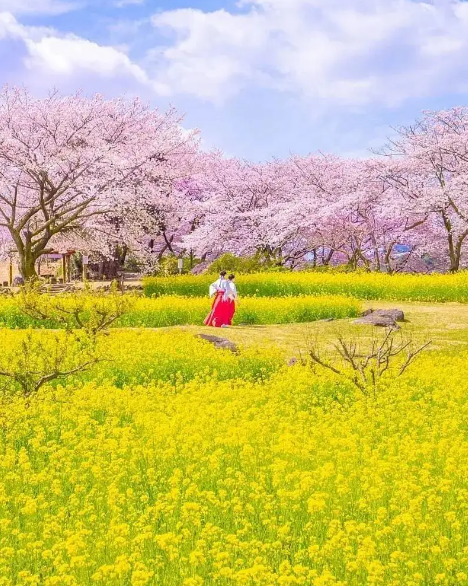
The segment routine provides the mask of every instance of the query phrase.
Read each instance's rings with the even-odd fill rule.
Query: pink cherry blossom
[[[87,239],[89,248],[105,252],[114,244],[129,239],[135,245],[141,237],[141,227],[135,221],[127,222],[127,216],[140,215],[149,201],[153,205],[169,198],[175,181],[190,175],[193,158],[197,150],[195,133],[184,134],[180,126],[181,117],[173,110],[161,114],[138,101],[106,100],[99,96],[87,98],[79,94],[67,97],[54,93],[43,99],[33,98],[26,90],[6,87],[0,95],[0,230],[9,234],[18,257],[22,276],[27,279],[35,277],[35,263],[40,256],[58,248],[74,248],[74,238]]]

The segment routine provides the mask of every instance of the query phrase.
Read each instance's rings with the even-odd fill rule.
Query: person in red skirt
[[[228,282],[226,278],[226,271],[222,271],[218,280],[211,284],[209,289],[210,297],[214,297],[212,307],[210,312],[204,321],[204,325],[215,327],[222,327],[223,325],[227,325],[229,317],[228,316],[228,312],[229,308],[225,300],[225,294],[228,286]]]
[[[225,325],[231,327],[234,316],[236,310],[237,292],[236,286],[234,281],[236,276],[232,273],[228,278],[227,284],[226,291],[224,295],[224,302],[226,305],[226,312],[225,310],[226,321]]]

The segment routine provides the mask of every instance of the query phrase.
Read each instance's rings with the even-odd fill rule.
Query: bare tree
[[[56,333],[31,330],[27,332],[19,345],[10,352],[3,355],[0,364],[0,376],[12,382],[14,387],[18,388],[27,400],[45,384],[54,380],[63,379],[76,373],[85,371],[102,360],[97,354],[95,345],[84,335],[74,335],[68,331]]]
[[[393,329],[388,329],[382,339],[373,338],[367,349],[360,348],[356,340],[345,340],[341,334],[333,345],[340,358],[341,364],[333,363],[321,357],[316,347],[309,347],[309,357],[312,363],[330,371],[352,383],[363,395],[375,397],[380,388],[380,384],[383,376],[390,373],[395,377],[401,377],[417,356],[430,345],[430,341],[416,347],[411,338],[407,338]]]
[[[37,287],[31,286],[24,289],[20,298],[20,309],[35,320],[43,320],[61,330],[53,332],[41,330],[30,330],[21,340],[18,347],[0,356],[0,376],[13,383],[15,390],[19,390],[27,400],[45,384],[54,380],[65,379],[70,376],[87,370],[94,365],[107,359],[98,344],[100,337],[107,334],[114,322],[131,308],[133,301],[132,297],[119,295],[114,291],[109,295],[99,292],[88,291],[61,298],[38,294]]]

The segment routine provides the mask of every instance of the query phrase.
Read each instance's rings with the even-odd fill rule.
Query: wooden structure
[[[71,281],[71,258],[75,251],[73,250],[69,250],[63,253],[54,252],[43,256],[38,262],[37,272],[39,277],[55,277],[60,267],[62,275],[62,279],[64,283]]]
[[[7,286],[11,286],[13,282],[14,278],[20,276],[20,272],[18,267],[13,263],[11,259],[4,261],[0,261],[0,286],[4,285]]]
[[[40,278],[52,278],[56,277],[58,272],[61,271],[63,282],[68,284],[72,279],[72,267],[71,258],[75,251],[69,249],[66,253],[52,253],[49,255],[45,255],[37,262],[37,272]],[[4,261],[0,261],[0,286],[4,284],[12,287],[14,279],[21,276],[18,265],[11,258]]]

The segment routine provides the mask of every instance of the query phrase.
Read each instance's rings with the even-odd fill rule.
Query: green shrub
[[[175,255],[171,254],[163,257],[159,262],[153,273],[154,276],[159,277],[167,277],[177,275],[179,274],[179,270],[178,265],[179,257]],[[182,272],[185,274],[189,273],[191,269],[195,266],[200,263],[200,260],[196,258],[191,259],[188,257],[183,257],[183,267]]]
[[[260,256],[246,257],[240,257],[230,253],[226,253],[213,262],[210,266],[208,272],[211,274],[218,274],[225,269],[228,272],[243,274],[248,274],[266,272],[277,272],[286,271],[287,269],[283,267],[279,267],[274,263],[261,258]]]

